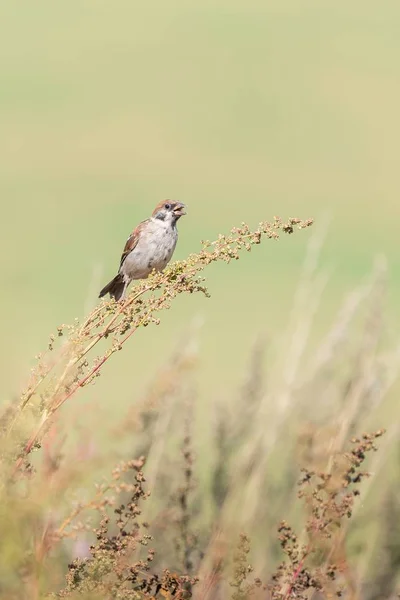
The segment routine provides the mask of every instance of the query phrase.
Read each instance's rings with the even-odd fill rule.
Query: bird
[[[128,238],[121,257],[118,273],[99,293],[99,298],[108,294],[117,301],[124,300],[128,286],[134,280],[147,278],[152,271],[162,271],[172,258],[177,242],[178,236],[177,223],[180,218],[186,214],[186,205],[180,202],[168,200],[162,200],[155,208],[150,218],[143,221],[136,227]]]

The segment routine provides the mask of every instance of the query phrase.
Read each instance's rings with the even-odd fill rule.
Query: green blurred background
[[[20,388],[36,353],[46,347],[48,334],[60,323],[82,317],[96,302],[98,290],[115,274],[121,251],[129,232],[164,197],[186,202],[190,212],[181,222],[177,259],[199,249],[201,239],[211,239],[244,220],[252,226],[275,215],[316,219],[316,228],[328,219],[330,224],[321,259],[321,268],[332,272],[316,325],[324,329],[344,294],[366,276],[376,253],[386,254],[389,264],[389,309],[396,320],[400,291],[398,246],[400,103],[399,1],[354,1],[218,0],[155,2],[70,0],[65,2],[1,2],[0,103],[0,194],[2,210],[1,260],[2,280],[2,325],[1,348],[3,391],[9,396]],[[160,325],[139,333],[126,350],[104,372],[104,384],[90,392],[98,407],[134,400],[194,319],[202,319],[201,385],[205,394],[216,386],[224,394],[226,382],[238,383],[250,345],[259,331],[275,334],[285,327],[311,229],[277,242],[267,242],[236,265],[214,265],[207,274],[212,299],[180,297]]]

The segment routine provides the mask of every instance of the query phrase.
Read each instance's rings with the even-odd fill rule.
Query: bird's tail
[[[123,277],[120,273],[115,276],[113,280],[112,280],[100,291],[99,298],[100,298],[109,293],[111,297],[118,301],[124,296],[126,288],[127,287]]]

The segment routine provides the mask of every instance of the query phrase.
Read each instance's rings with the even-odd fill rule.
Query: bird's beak
[[[174,215],[180,217],[187,214],[186,212],[186,208],[185,204],[181,203],[177,203],[174,208],[173,211]]]

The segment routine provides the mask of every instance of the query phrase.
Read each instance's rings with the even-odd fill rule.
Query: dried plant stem
[[[51,366],[40,361],[36,371],[36,378],[22,395],[18,413],[8,424],[7,431],[8,436],[13,431],[22,412],[29,407],[40,414],[39,423],[16,459],[14,473],[18,470],[35,445],[38,444],[50,420],[63,405],[82,388],[99,375],[103,366],[127,341],[141,327],[153,323],[158,324],[159,320],[154,314],[170,307],[171,303],[178,294],[200,292],[208,296],[208,292],[203,283],[204,279],[199,274],[212,262],[222,261],[228,262],[239,258],[239,251],[250,251],[253,245],[259,245],[263,236],[272,239],[277,239],[280,231],[291,234],[295,228],[300,229],[311,226],[312,220],[289,219],[286,223],[275,217],[273,223],[263,222],[253,232],[245,223],[238,228],[233,228],[229,235],[220,235],[215,242],[204,242],[202,250],[197,254],[193,254],[185,261],[176,262],[160,273],[155,273],[146,280],[139,282],[131,295],[122,303],[111,302],[103,303],[90,314],[81,326],[63,326],[59,328],[58,335],[63,336],[63,328],[69,329],[68,341],[57,359]],[[91,352],[103,340],[107,340],[112,334],[111,343],[101,356],[89,363]],[[50,337],[49,351],[53,350],[54,336]],[[50,372],[54,373],[52,379],[48,379]]]

